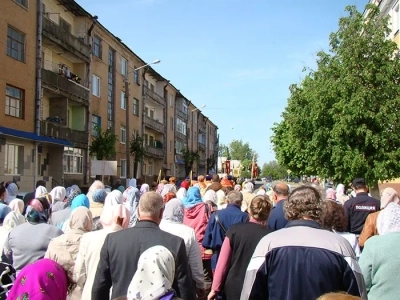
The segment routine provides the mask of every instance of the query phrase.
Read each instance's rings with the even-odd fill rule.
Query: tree
[[[251,161],[253,159],[253,155],[255,155],[257,159],[258,156],[256,152],[250,148],[249,143],[247,142],[245,143],[241,140],[233,140],[229,145],[229,152],[232,160],[241,160],[247,159]]]
[[[229,160],[231,159],[230,154],[229,147],[226,145],[223,144],[219,145],[219,153],[218,153],[220,157],[227,157],[228,161]]]
[[[352,6],[345,7],[348,15],[339,19],[339,29],[330,35],[330,52],[318,52],[316,70],[310,70],[301,83],[290,87],[290,96],[281,122],[274,125],[271,140],[279,163],[286,166],[295,173],[318,175],[325,178],[331,177],[336,181],[348,183],[355,177],[365,177],[370,186],[376,186],[379,181],[389,180],[400,176],[400,120],[397,111],[400,106],[400,57],[394,54],[397,49],[397,45],[386,37],[389,35],[388,18],[379,17],[379,10],[375,5],[367,4],[365,17]]]
[[[196,152],[188,150],[189,149],[183,149],[182,152],[183,162],[184,160],[185,172],[185,173],[187,177],[190,173],[193,167],[194,162],[198,162],[200,160],[200,156],[196,150]]]
[[[133,174],[134,178],[137,178],[138,167],[139,163],[143,160],[145,156],[144,141],[143,137],[137,134],[133,134],[130,141],[130,156],[133,157],[134,163],[134,170]]]
[[[261,176],[264,177],[270,177],[275,180],[281,179],[286,177],[287,175],[287,168],[281,165],[276,161],[275,160],[267,163],[264,163],[261,170]]]
[[[91,145],[89,147],[89,156],[96,156],[96,160],[110,160],[114,158],[116,154],[115,149],[115,145],[118,140],[118,136],[114,134],[110,128],[102,132],[100,127],[96,127],[95,129],[97,132],[97,136],[93,138]]]

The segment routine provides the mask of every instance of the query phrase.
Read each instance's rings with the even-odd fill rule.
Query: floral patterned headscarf
[[[7,299],[15,300],[16,299],[52,299],[63,300],[67,299],[67,293],[68,289],[67,276],[65,270],[57,263],[49,259],[42,259],[23,268],[17,277],[10,291]]]

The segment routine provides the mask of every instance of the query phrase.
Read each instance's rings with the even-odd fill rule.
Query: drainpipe
[[[87,67],[87,86],[89,90],[89,98],[91,97],[91,92],[90,94],[91,86],[91,73],[92,51],[92,42],[91,35],[98,18],[96,15],[91,18],[92,22],[92,23],[87,33],[88,37],[88,42],[90,49],[90,61]],[[91,161],[89,155],[89,150],[87,149],[85,157],[85,165],[84,184],[87,184],[89,182],[91,174]],[[91,133],[91,123],[90,112],[91,114],[90,105],[91,101],[89,100],[89,106],[86,110],[86,121],[85,128],[88,133],[88,146],[90,145]]]
[[[167,167],[168,169],[167,160],[167,155],[168,147],[167,143],[168,141],[167,137],[168,129],[168,114],[167,112],[169,107],[168,102],[168,91],[166,91],[166,89],[170,82],[168,79],[165,84],[163,90],[165,96],[165,92],[166,94],[164,113],[164,125],[163,146],[163,161],[162,170],[164,166],[163,167],[164,163]],[[164,179],[166,176],[166,174],[164,174]]]
[[[145,106],[146,102],[145,101],[146,99],[144,87],[145,85],[145,74],[148,69],[147,66],[144,70],[142,77],[143,77],[142,88],[142,103],[143,101],[142,108],[142,116],[141,133],[142,137],[144,140],[145,128]],[[144,174],[144,157],[141,162],[141,178]]]
[[[42,78],[41,79],[42,58],[42,29],[43,25],[42,18],[43,11],[42,10],[42,0],[37,0],[37,36],[36,59],[36,82],[35,117],[35,134],[39,136],[40,134],[40,125],[41,127],[40,118],[41,98],[42,90],[41,84]],[[36,141],[34,144],[35,149],[34,150],[34,172],[33,180],[34,178],[33,187],[36,183],[37,169],[36,171],[37,165],[37,151],[38,149]]]

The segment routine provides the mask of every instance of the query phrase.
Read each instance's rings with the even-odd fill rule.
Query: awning
[[[59,139],[43,136],[36,135],[35,133],[18,130],[0,126],[0,135],[12,136],[15,137],[23,139],[46,143],[61,145],[66,146],[73,147],[72,143],[66,140]]]

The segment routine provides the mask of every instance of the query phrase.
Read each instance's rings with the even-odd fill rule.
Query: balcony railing
[[[67,140],[73,143],[75,147],[86,148],[88,147],[88,132],[75,130],[51,122],[45,121],[41,121],[40,131],[40,135],[60,139]]]
[[[49,70],[42,69],[42,82],[51,90],[64,96],[88,106],[89,104],[89,90],[81,85],[70,80]]]
[[[177,116],[182,119],[182,120],[187,121],[188,117],[188,116],[187,112],[185,112],[182,110],[178,108],[176,111]]]
[[[146,95],[148,96],[163,107],[165,107],[165,99],[161,96],[147,87],[148,86],[144,86],[144,95]]]
[[[187,139],[187,137],[183,134],[177,131],[175,131],[175,137],[183,141],[186,141]]]
[[[164,150],[162,148],[158,148],[148,145],[146,145],[145,148],[146,153],[149,157],[150,156],[158,158],[163,158],[164,156]]]
[[[55,43],[62,48],[72,53],[88,63],[90,62],[90,47],[81,40],[62,28],[57,24],[45,17],[43,17],[43,35],[50,40]],[[44,39],[44,43],[46,42]]]
[[[145,125],[150,128],[161,133],[164,133],[164,128],[165,128],[164,124],[163,124],[158,121],[153,119],[148,116],[145,116]]]
[[[200,142],[199,141],[198,146],[199,150],[203,150],[204,152],[205,148],[205,144],[204,144]]]

